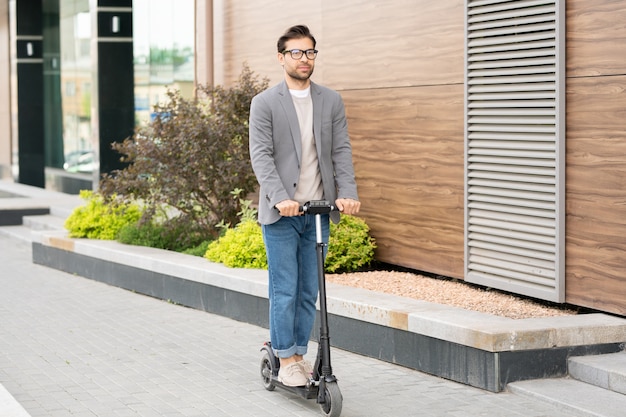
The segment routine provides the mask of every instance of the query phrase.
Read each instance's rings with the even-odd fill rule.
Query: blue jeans
[[[286,358],[296,355],[306,355],[312,328],[315,320],[318,291],[315,216],[305,215],[295,217],[283,217],[275,223],[262,226],[268,262],[269,281],[270,321],[270,337],[273,349],[279,358]],[[323,242],[327,243],[329,235],[329,216],[325,213],[321,218]]]

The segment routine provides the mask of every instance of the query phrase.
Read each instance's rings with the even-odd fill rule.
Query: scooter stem
[[[323,253],[325,245],[322,238],[321,223],[321,214],[315,214],[317,242],[316,246],[318,270],[319,300],[320,304],[320,345],[319,347],[321,355],[321,377],[326,377],[332,375],[332,370],[330,358],[330,342],[327,312],[326,293],[324,266],[324,255]]]

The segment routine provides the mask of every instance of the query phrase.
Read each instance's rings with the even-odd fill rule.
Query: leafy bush
[[[183,250],[183,252],[182,253],[194,256],[203,257],[206,253],[208,246],[208,245],[212,242],[207,240],[202,242],[198,245],[194,247]]]
[[[119,194],[131,201],[139,200],[145,206],[143,224],[149,223],[165,207],[170,207],[169,215],[162,225],[168,230],[168,222],[177,222],[170,230],[180,230],[180,224],[192,224],[192,236],[201,235],[206,239],[217,235],[216,223],[223,221],[227,224],[236,224],[240,201],[231,199],[230,192],[234,189],[241,189],[245,196],[256,188],[257,182],[251,167],[248,140],[248,123],[251,98],[268,87],[268,80],[259,81],[245,65],[238,80],[232,88],[204,86],[198,86],[199,99],[186,99],[177,91],[168,91],[168,103],[154,107],[156,117],[149,125],[138,128],[133,137],[112,146],[122,155],[121,160],[128,164],[125,168],[104,176],[100,184],[100,190],[105,195]],[[186,243],[190,247],[196,245],[195,238]]]
[[[233,228],[229,228],[221,238],[209,244],[205,256],[209,261],[221,263],[229,267],[238,268],[248,268],[267,269],[267,259],[261,229],[258,223],[254,220],[246,219]]]
[[[123,243],[132,245],[159,248],[163,249],[166,245],[161,235],[162,227],[155,225],[150,222],[145,222],[141,225],[138,223],[130,225],[127,225],[120,229],[117,240]]]
[[[330,223],[330,235],[325,265],[325,271],[333,273],[358,271],[371,263],[374,257],[375,241],[369,234],[369,228],[364,220],[353,216],[342,216],[339,224]],[[240,223],[234,228],[227,229],[225,235],[210,244],[205,256],[210,261],[222,263],[228,267],[251,268],[267,269],[267,260],[262,237],[262,230],[258,223],[252,219],[248,218]]]
[[[89,190],[81,190],[80,197],[87,201],[86,205],[75,208],[65,222],[65,227],[69,232],[69,237],[111,240],[116,239],[119,230],[128,225],[134,224],[142,217],[142,210],[138,205],[125,202],[113,195],[107,197]]]
[[[164,249],[175,251],[182,252],[191,247],[195,247],[204,241],[206,237],[193,223],[183,221],[183,217],[177,217],[165,223],[161,223],[154,219],[147,221],[142,221],[124,226],[119,232],[117,240],[126,244]]]
[[[330,273],[351,272],[357,271],[369,265],[374,258],[375,240],[369,234],[370,229],[364,220],[358,217],[346,215],[342,215],[339,224],[331,223],[328,250],[325,262],[325,270]]]

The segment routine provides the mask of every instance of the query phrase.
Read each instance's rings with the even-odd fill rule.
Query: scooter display
[[[302,208],[304,215],[314,215],[316,227],[316,247],[319,291],[320,329],[317,354],[312,373],[305,385],[294,387],[283,385],[278,378],[278,373],[280,366],[280,361],[275,355],[270,342],[266,342],[261,349],[263,353],[260,370],[263,385],[267,391],[272,391],[277,387],[296,394],[306,399],[316,399],[324,416],[331,417],[337,417],[341,414],[343,398],[336,379],[332,372],[330,353],[330,343],[327,308],[325,275],[324,268],[324,249],[326,245],[322,238],[321,215],[338,209],[330,202],[323,200],[316,200],[305,203]]]

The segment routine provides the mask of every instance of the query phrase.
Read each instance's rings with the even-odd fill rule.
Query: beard
[[[302,81],[306,81],[307,80],[312,76],[314,68],[310,66],[310,70],[306,73],[304,74],[299,72],[295,69],[286,69],[287,75],[293,79]]]

